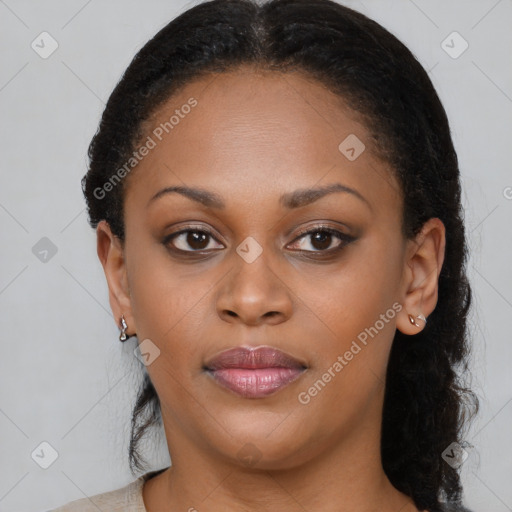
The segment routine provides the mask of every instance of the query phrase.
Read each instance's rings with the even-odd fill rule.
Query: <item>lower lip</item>
[[[227,368],[209,371],[217,383],[229,389],[239,395],[246,398],[259,398],[267,396],[274,393],[283,388],[295,380],[303,373],[304,369],[279,367],[279,368],[270,367],[270,368],[249,369],[237,368]]]

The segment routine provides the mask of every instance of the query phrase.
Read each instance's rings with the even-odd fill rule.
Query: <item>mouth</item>
[[[238,347],[224,351],[206,363],[203,368],[214,380],[218,384],[245,398],[263,398],[282,389],[300,377],[307,368],[305,364],[280,350],[267,346],[262,346],[257,348]]]

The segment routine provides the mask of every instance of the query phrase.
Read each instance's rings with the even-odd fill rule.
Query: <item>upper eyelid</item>
[[[314,225],[300,230],[297,236],[301,236],[315,231],[326,230],[336,231],[345,234],[338,227],[334,227],[325,223],[320,222],[318,225]],[[185,226],[175,232],[169,234],[168,237],[170,237],[187,232],[191,231],[204,232],[214,237],[216,236],[215,232],[209,228],[202,226]],[[348,233],[345,235],[350,236]]]
[[[343,232],[339,229],[328,225],[325,223],[320,223],[320,224],[305,228],[296,235],[290,243],[292,243],[305,236],[320,231],[326,231],[331,233],[334,235],[337,233],[341,235],[340,240],[345,241],[343,238],[355,239],[353,236]],[[176,237],[184,233],[191,232],[201,232],[205,233],[216,240],[217,242],[222,244],[213,231],[208,228],[201,226],[186,226],[177,231],[166,236],[165,239],[169,242]],[[189,251],[192,252],[200,252],[198,251]]]
[[[317,231],[320,231],[324,230],[330,232],[337,232],[341,234],[345,234],[338,228],[336,228],[325,223],[320,223],[320,224],[312,226],[307,228],[301,229],[297,235],[294,239],[298,238],[304,235],[313,233]],[[350,236],[347,233],[346,236]]]

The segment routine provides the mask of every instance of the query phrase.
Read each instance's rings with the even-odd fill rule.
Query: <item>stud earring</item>
[[[119,339],[122,343],[128,339],[128,335],[126,334],[127,324],[124,318],[124,314],[121,318],[121,323],[122,327]]]
[[[410,323],[418,327],[421,327],[421,325],[417,323],[415,319],[412,315],[408,314],[408,316]],[[416,316],[416,318],[422,320],[426,325],[427,321],[427,320],[424,315],[420,313],[420,314]]]

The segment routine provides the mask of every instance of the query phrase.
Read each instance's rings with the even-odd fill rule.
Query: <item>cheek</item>
[[[321,271],[308,272],[307,276],[303,275],[295,281],[293,288],[303,315],[307,315],[307,321],[300,322],[309,326],[317,335],[312,339],[323,340],[327,347],[332,346],[342,348],[345,342],[355,338],[364,329],[373,325],[393,304],[400,277],[399,268],[394,257],[390,257],[381,250],[368,250],[358,252],[357,257],[347,258],[343,264]],[[380,253],[380,258],[373,256]]]
[[[379,301],[374,299],[373,303],[366,300],[354,305],[356,298],[347,298],[349,304],[341,309],[342,313],[316,322],[310,332],[317,332],[311,338],[314,349],[310,352],[314,357],[309,375],[304,380],[298,392],[297,405],[313,421],[317,421],[317,429],[326,433],[336,431],[340,428],[350,430],[362,422],[365,415],[384,388],[387,363],[391,346],[395,331],[394,320],[396,313],[392,307],[380,308]],[[381,313],[386,320],[382,320]]]
[[[194,306],[198,301],[198,287],[168,262],[158,249],[154,249],[144,250],[140,254],[135,251],[129,255],[127,268],[130,284],[131,308],[137,324],[137,332],[139,340],[150,338],[156,345],[166,345],[171,341],[177,330],[190,320],[183,322],[188,313],[193,317]]]
[[[297,289],[297,295],[305,305],[302,309],[305,316],[301,322],[305,327],[303,341],[308,339],[314,348],[311,352],[313,370],[301,390],[307,394],[305,400],[311,399],[312,408],[318,408],[317,414],[323,414],[320,404],[325,401],[331,403],[345,403],[347,407],[354,407],[353,414],[383,385],[390,349],[396,330],[395,326],[397,311],[402,307],[396,300],[400,277],[400,245],[393,245],[376,235],[366,239],[357,252],[357,256],[349,257],[335,269],[322,271],[303,279]]]

